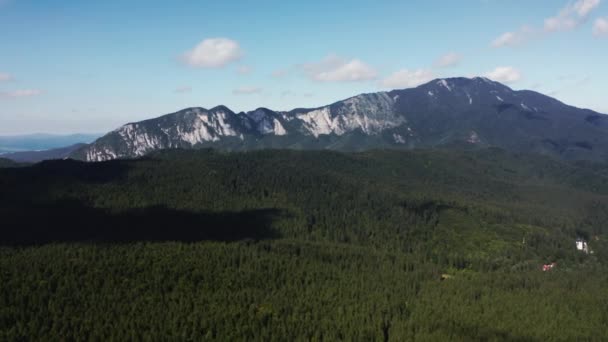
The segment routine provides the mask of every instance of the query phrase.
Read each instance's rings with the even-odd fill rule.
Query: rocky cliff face
[[[153,119],[125,125],[72,154],[73,158],[94,161],[138,157],[159,149],[212,147],[228,149],[283,148],[328,148],[346,150],[359,150],[371,148],[408,148],[463,144],[482,146],[496,146],[517,151],[537,152],[572,159],[605,159],[608,155],[608,117],[592,111],[569,106],[547,96],[531,91],[515,91],[504,85],[485,78],[454,78],[435,80],[415,88],[360,95],[326,106],[312,109],[298,109],[287,112],[278,112],[263,108],[248,112],[235,113],[222,105],[208,110],[203,108],[190,108]]]

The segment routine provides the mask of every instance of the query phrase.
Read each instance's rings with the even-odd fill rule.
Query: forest
[[[141,159],[86,163],[71,160],[47,161],[32,165],[0,163],[0,341],[46,340],[313,341],[445,341],[450,340],[515,341],[608,341],[608,242],[608,164],[560,161],[536,155],[516,154],[493,148],[479,150],[437,149],[405,151],[379,150],[355,153],[275,150],[226,152],[209,149],[160,151]],[[589,254],[576,249],[576,239],[589,243]],[[554,269],[544,272],[541,266],[553,263]]]

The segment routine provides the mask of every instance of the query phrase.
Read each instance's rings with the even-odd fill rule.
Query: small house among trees
[[[587,241],[581,238],[578,238],[576,241],[576,247],[578,251],[581,251],[587,254],[589,254],[589,249]]]
[[[557,264],[554,262],[550,264],[547,264],[543,265],[542,270],[545,272],[553,270],[556,266]]]

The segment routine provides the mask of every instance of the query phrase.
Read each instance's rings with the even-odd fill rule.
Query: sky
[[[247,1],[161,0],[0,0],[0,135],[38,133],[103,133],[126,123],[155,117],[189,107],[210,108],[222,104],[237,112],[265,107],[277,110],[321,106],[362,93],[414,87],[435,78],[485,76],[518,89],[537,90],[572,105],[608,113],[608,0],[444,0],[368,0]]]

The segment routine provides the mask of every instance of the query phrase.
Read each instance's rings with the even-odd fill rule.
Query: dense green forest
[[[608,165],[585,162],[570,163],[533,155],[513,154],[497,149],[470,151],[450,150],[348,152],[271,150],[230,153],[211,150],[158,152],[142,159],[88,164],[69,160],[44,162],[29,167],[0,168],[0,340],[222,340],[304,341],[505,340],[536,341],[608,340],[608,242]],[[576,250],[577,238],[589,242],[590,254]],[[543,264],[556,263],[554,270],[542,272]]]

